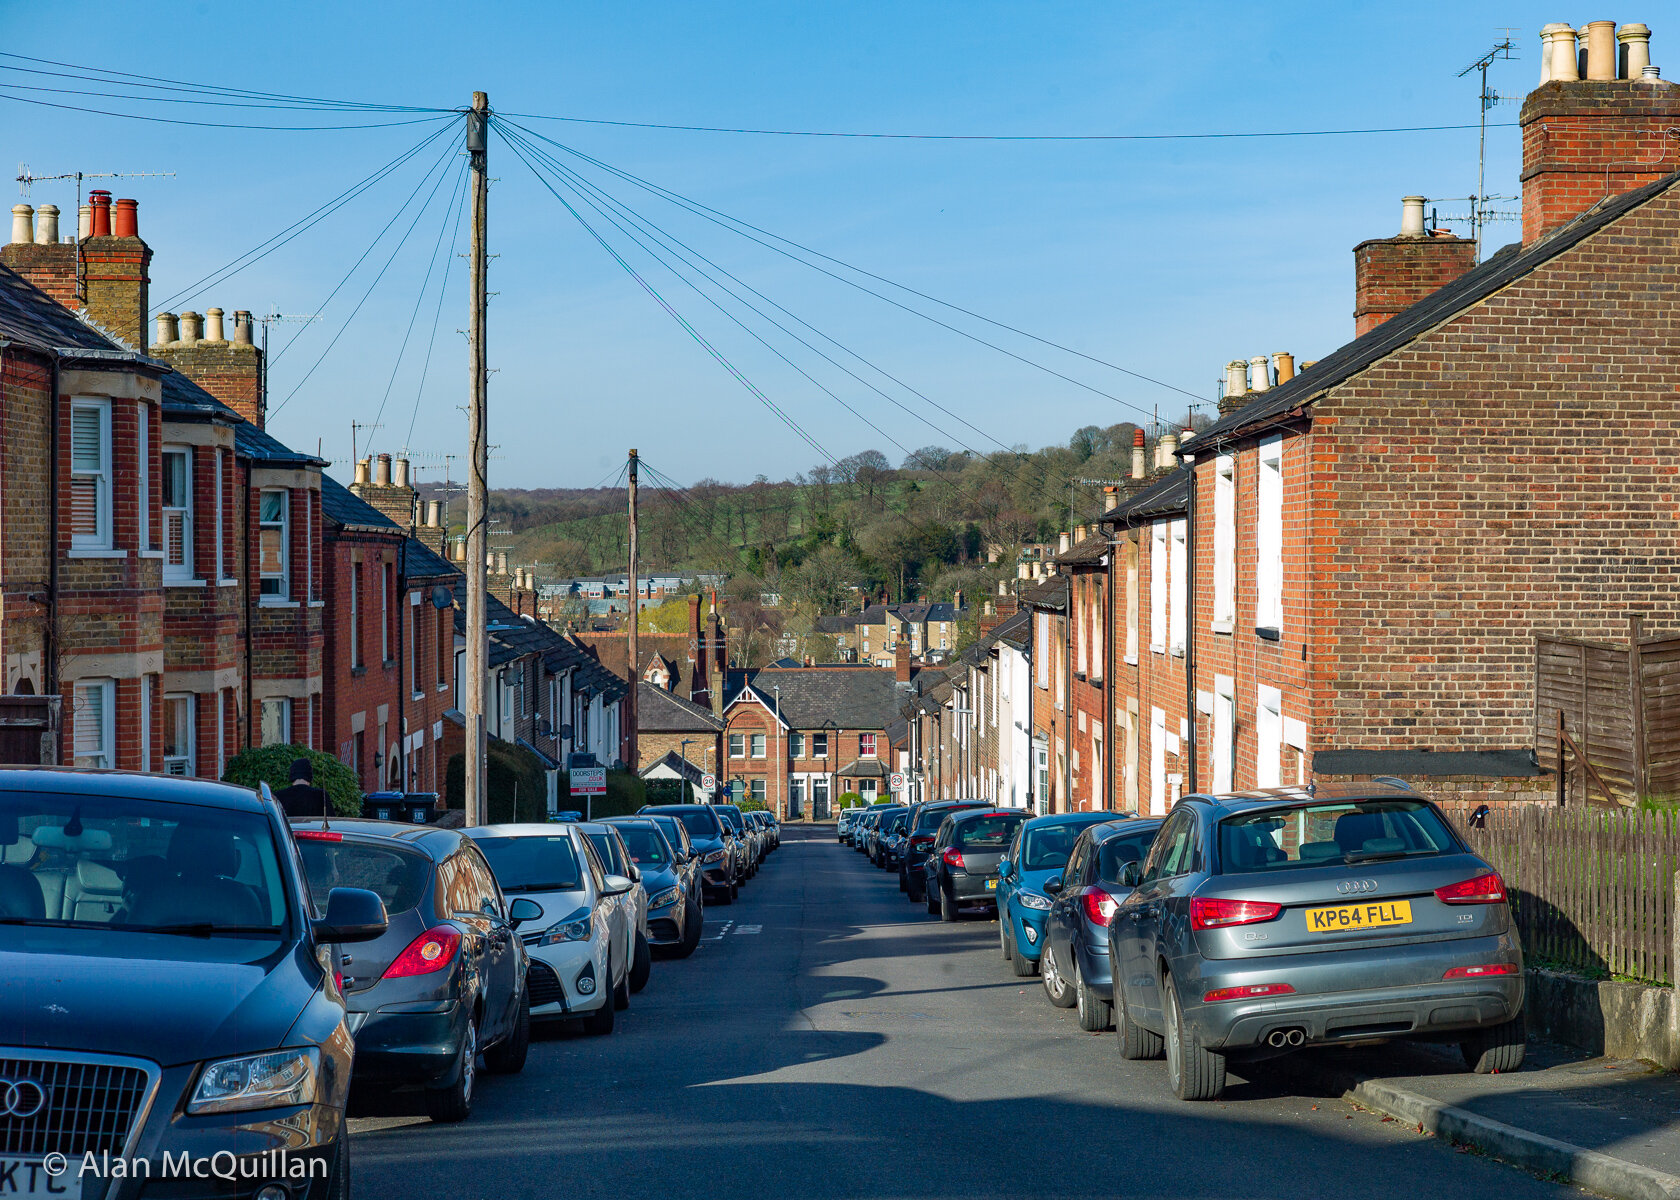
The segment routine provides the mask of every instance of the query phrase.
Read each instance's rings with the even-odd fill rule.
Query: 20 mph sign
[[[903,790],[905,786],[905,775],[900,772],[890,774],[889,782],[890,790],[894,792],[899,792]]]

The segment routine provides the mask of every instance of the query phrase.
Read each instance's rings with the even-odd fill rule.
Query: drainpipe
[[[252,586],[253,547],[251,537],[250,471],[247,467],[246,485],[242,491],[242,512],[244,559],[242,566],[245,618],[244,652],[245,740],[246,747],[253,745],[256,713],[253,695],[254,665],[252,642],[254,627],[254,596]],[[234,462],[237,469],[237,455]]]
[[[1195,617],[1197,471],[1192,463],[1187,483],[1187,510],[1186,593],[1187,617],[1185,667],[1186,679],[1185,697],[1188,720],[1188,769],[1186,774],[1187,792],[1193,795],[1197,790],[1197,749],[1198,713],[1195,703],[1196,634],[1197,624]]]
[[[51,373],[52,396],[49,411],[52,415],[50,434],[50,482],[51,510],[49,516],[49,547],[47,649],[43,683],[46,694],[60,694],[59,634],[58,621],[60,506],[58,501],[60,481],[60,449],[61,439],[59,409],[61,386],[61,357],[56,350],[49,350],[52,364]],[[63,726],[60,722],[58,762],[64,762]]]
[[[1062,778],[1062,795],[1064,803],[1069,806],[1063,811],[1071,812],[1071,762],[1073,722],[1071,688],[1071,652],[1074,607],[1072,581],[1069,576],[1067,608],[1063,623],[1064,661],[1062,674],[1064,747]]]
[[[1031,635],[1033,625],[1029,623],[1029,634],[1023,654],[1028,667],[1028,675],[1026,693],[1026,730],[1028,742],[1028,767],[1025,797],[1027,810],[1037,815],[1034,792],[1036,779],[1036,752],[1033,707],[1036,679],[1032,659],[1033,639]],[[1029,611],[1029,622],[1036,623],[1036,613]]]
[[[410,687],[405,677],[407,658],[404,642],[409,622],[405,615],[408,608],[408,582],[405,569],[406,557],[400,544],[397,548],[397,576],[399,595],[397,610],[397,632],[399,705],[398,709],[403,789],[406,794],[412,785],[408,773],[408,732],[407,711]]]

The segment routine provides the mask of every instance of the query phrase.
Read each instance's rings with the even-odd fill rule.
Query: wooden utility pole
[[[628,464],[628,580],[629,600],[628,665],[629,687],[626,702],[628,765],[631,771],[639,771],[638,707],[639,695],[639,593],[638,570],[638,473],[639,461],[637,448],[630,448]]]
[[[472,176],[469,345],[470,371],[470,440],[467,527],[467,619],[465,693],[460,699],[466,720],[465,759],[465,825],[484,824],[487,811],[487,576],[488,526],[487,361],[485,341],[487,294],[487,143],[489,107],[486,92],[475,92],[467,120],[467,142]]]

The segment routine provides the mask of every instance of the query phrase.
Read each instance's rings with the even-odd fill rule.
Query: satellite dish
[[[452,607],[454,602],[454,597],[451,589],[443,585],[437,585],[432,589],[431,600],[435,608],[439,610],[446,610]]]

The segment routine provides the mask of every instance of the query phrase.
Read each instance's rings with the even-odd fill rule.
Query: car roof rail
[[[1393,776],[1374,776],[1372,782],[1390,785],[1411,792],[1416,790],[1409,781]]]

